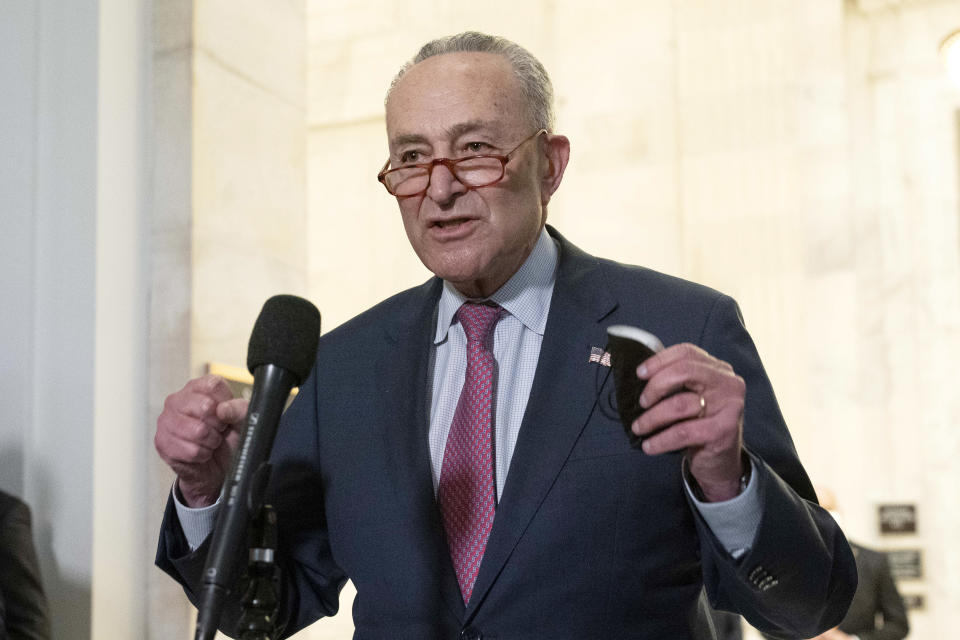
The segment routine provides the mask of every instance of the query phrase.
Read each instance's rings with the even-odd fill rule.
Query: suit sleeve
[[[324,616],[334,615],[339,609],[339,593],[347,578],[334,561],[329,545],[323,501],[323,486],[317,455],[316,379],[312,373],[282,418],[271,455],[272,471],[265,498],[276,509],[278,524],[277,564],[280,571],[280,608],[277,618],[277,628],[282,629],[281,638],[286,637]],[[201,592],[203,569],[212,536],[208,536],[201,546],[191,553],[180,526],[171,497],[168,502],[161,527],[156,564],[180,583],[191,602],[197,606]],[[232,637],[236,637],[239,619],[242,612],[239,593],[234,589],[223,610],[221,630]]]
[[[32,537],[30,511],[25,503],[6,495],[3,501],[9,503],[6,508],[0,508],[0,554],[0,637],[21,638],[25,640],[44,640],[50,637],[50,633],[46,599],[42,587],[40,572]]]
[[[861,640],[903,640],[909,632],[909,626],[904,603],[894,581],[886,556],[882,553],[870,554],[875,556],[877,584],[877,607],[882,614],[883,620],[882,626],[874,631],[857,632]]]
[[[747,392],[744,414],[744,443],[756,463],[752,472],[758,475],[762,516],[751,547],[744,556],[733,560],[694,509],[700,541],[704,583],[709,599],[715,608],[738,611],[757,629],[785,636],[811,637],[838,624],[845,614],[856,588],[857,576],[855,561],[844,535],[829,514],[818,506],[813,488],[799,460],[770,383],[755,347],[745,328],[737,304],[728,296],[719,296],[706,322],[700,344],[709,353],[731,364],[735,372],[745,380]]]

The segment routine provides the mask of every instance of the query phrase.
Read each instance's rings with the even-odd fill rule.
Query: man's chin
[[[454,284],[476,280],[483,271],[482,265],[475,254],[469,246],[453,247],[438,247],[434,245],[433,250],[420,255],[421,260],[430,271],[439,277]]]
[[[439,270],[434,272],[437,276],[446,281],[449,282],[460,290],[467,289],[474,287],[478,284],[477,278],[471,277],[470,274],[465,274],[460,272],[443,270]]]
[[[484,280],[475,276],[475,272],[459,270],[446,270],[440,269],[434,272],[437,276],[453,285],[459,291],[468,297],[473,298],[480,298],[488,296],[492,291],[489,292],[485,291]]]

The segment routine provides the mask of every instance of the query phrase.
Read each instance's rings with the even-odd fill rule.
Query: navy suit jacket
[[[316,367],[281,422],[272,455],[274,469],[267,499],[278,509],[283,587],[281,616],[288,634],[337,609],[339,589],[349,576],[358,590],[353,609],[357,638],[482,638],[486,640],[530,638],[633,638],[679,640],[700,637],[707,623],[696,601],[703,585],[715,607],[738,611],[760,629],[785,629],[806,637],[839,623],[855,590],[856,568],[846,539],[828,514],[817,506],[814,491],[799,461],[762,365],[733,300],[716,291],[642,268],[622,265],[585,254],[550,229],[560,243],[560,264],[536,374],[506,482],[469,606],[462,603],[434,496],[428,447],[430,355],[441,281],[436,278],[391,298],[320,338]],[[659,336],[666,345],[691,341],[729,363],[746,380],[745,443],[757,460],[754,469],[765,510],[752,550],[738,561],[730,557],[689,503],[682,480],[680,454],[649,456],[631,446],[611,405],[612,379],[607,368],[588,361],[591,347],[606,345],[605,328],[612,324],[635,324]],[[156,556],[158,565],[184,584],[187,595],[196,601],[207,543],[191,554],[169,503]],[[224,617],[227,630],[236,622],[233,608]]]

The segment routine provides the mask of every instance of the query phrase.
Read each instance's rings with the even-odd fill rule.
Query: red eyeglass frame
[[[534,139],[540,135],[548,133],[546,129],[541,128],[523,140],[512,149],[504,155],[492,154],[480,154],[457,159],[443,158],[437,158],[428,163],[408,165],[387,170],[391,161],[389,157],[377,176],[378,181],[383,185],[390,195],[399,198],[417,197],[425,193],[431,182],[433,167],[437,165],[443,165],[458,179],[455,167],[459,163],[480,158],[489,158],[498,160],[501,164],[501,172],[498,178],[490,182],[480,185],[464,185],[468,191],[474,189],[490,186],[502,180],[505,175],[505,168],[510,159],[511,155],[527,142]],[[386,176],[393,172],[417,168],[426,170],[427,182],[422,190],[412,194],[398,195],[391,190],[386,181]]]

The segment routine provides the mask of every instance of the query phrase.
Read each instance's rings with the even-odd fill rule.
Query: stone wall
[[[307,294],[306,225],[305,7],[302,2],[156,0],[153,4],[152,164],[150,417],[155,421],[165,397],[214,363],[244,368],[250,331],[265,299],[277,293]],[[150,572],[149,612],[150,638],[186,637],[192,632],[191,609],[178,586],[157,570]],[[173,474],[152,453],[150,532],[156,532],[162,507],[169,492]]]

